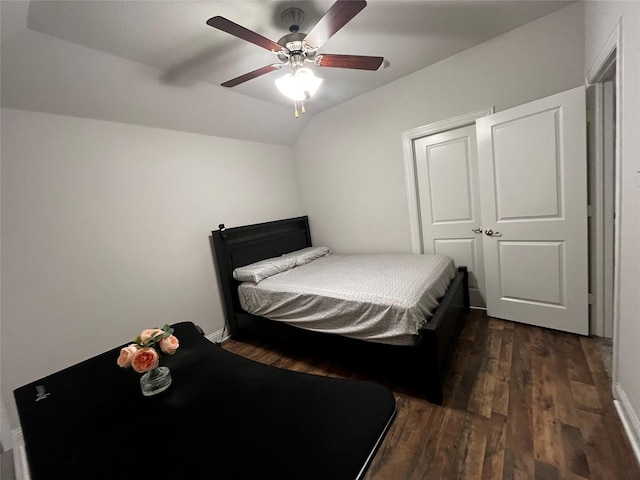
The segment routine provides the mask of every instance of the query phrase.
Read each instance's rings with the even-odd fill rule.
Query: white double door
[[[423,251],[450,255],[457,264],[469,266],[472,304],[481,305],[484,300],[489,316],[588,335],[588,278],[586,125],[584,88],[581,87],[478,119],[475,124],[414,140],[414,150]]]

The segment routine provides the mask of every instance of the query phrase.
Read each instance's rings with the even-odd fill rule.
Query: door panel
[[[434,240],[434,253],[448,256],[455,259],[456,265],[473,266],[475,267],[478,263],[476,256],[476,252],[478,239],[472,238],[470,239],[438,239]],[[468,274],[469,288],[477,290],[479,283],[475,272],[477,268]]]
[[[425,145],[425,155],[427,172],[426,179],[428,180],[432,213],[432,220],[433,224],[464,221],[473,222],[474,218],[469,186],[470,182],[470,175],[469,144],[463,136],[447,142]]]
[[[515,242],[499,241],[500,297],[512,301],[535,304],[560,306],[564,304],[563,280],[563,242]]]
[[[585,97],[584,87],[575,89],[479,119],[477,123],[479,172],[483,227],[493,231],[493,235],[485,235],[483,242],[486,279],[486,297],[488,314],[495,317],[588,335],[588,298]]]
[[[472,125],[414,140],[414,149],[422,235],[422,247],[424,253],[435,253],[447,255],[454,259],[456,266],[463,265],[468,267],[469,271],[471,306],[484,307],[484,273],[482,243],[482,235],[473,232],[474,228],[480,228],[480,204],[478,188],[476,127]]]
[[[498,221],[523,218],[558,217],[560,209],[559,172],[560,148],[557,132],[559,128],[558,108],[523,118],[517,118],[495,126],[493,130],[494,144],[494,167],[497,217]],[[526,188],[527,196],[523,197],[523,188]]]

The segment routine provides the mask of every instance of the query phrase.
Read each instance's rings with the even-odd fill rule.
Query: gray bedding
[[[354,254],[350,255],[330,253],[305,264],[278,273],[258,282],[242,282],[239,287],[239,296],[242,308],[249,313],[271,319],[285,322],[305,329],[337,334],[368,341],[399,345],[411,345],[415,343],[420,328],[429,320],[457,272],[451,258],[441,255],[397,254]]]

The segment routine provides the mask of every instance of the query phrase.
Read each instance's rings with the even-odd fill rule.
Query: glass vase
[[[171,385],[172,381],[170,370],[167,366],[159,366],[147,372],[141,376],[140,381],[141,391],[144,396],[153,396],[166,390]]]

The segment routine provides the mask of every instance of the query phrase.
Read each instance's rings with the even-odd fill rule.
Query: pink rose
[[[163,335],[164,333],[165,332],[161,329],[157,328],[154,328],[150,329],[146,329],[141,333],[140,337],[142,342],[145,343],[149,340],[159,335]]]
[[[132,359],[135,354],[139,349],[138,345],[134,344],[127,345],[129,346],[121,348],[120,354],[117,360],[118,365],[123,368],[127,368],[131,366]]]
[[[131,360],[131,365],[134,370],[138,373],[144,373],[151,370],[158,366],[159,358],[158,354],[154,348],[146,347],[148,348],[139,348],[133,356]]]
[[[174,335],[170,335],[169,337],[161,339],[159,342],[159,345],[162,352],[166,354],[173,355],[179,347],[179,343],[178,339]]]

